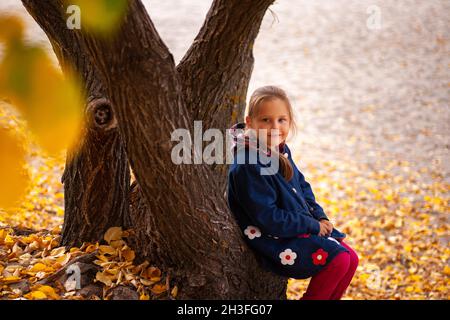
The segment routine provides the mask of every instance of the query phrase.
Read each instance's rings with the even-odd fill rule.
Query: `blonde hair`
[[[270,85],[257,88],[252,94],[250,98],[249,104],[248,111],[247,115],[252,119],[256,117],[259,112],[259,108],[262,102],[271,100],[275,99],[279,99],[285,102],[287,107],[290,120],[290,132],[289,137],[295,136],[297,132],[297,126],[294,115],[293,109],[289,99],[285,91],[281,88],[274,86]],[[288,181],[292,179],[294,172],[293,168],[289,160],[274,149],[274,155],[278,156],[282,175]],[[291,136],[291,131],[293,133]]]

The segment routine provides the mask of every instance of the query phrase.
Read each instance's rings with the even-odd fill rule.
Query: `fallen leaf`
[[[108,244],[115,240],[120,240],[122,237],[122,228],[120,227],[110,227],[106,232],[104,236],[104,239]]]

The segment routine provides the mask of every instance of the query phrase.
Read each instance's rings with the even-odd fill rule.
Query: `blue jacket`
[[[319,219],[328,219],[323,209],[316,201],[310,185],[296,166],[291,157],[291,151],[286,144],[281,144],[280,149],[281,153],[286,153],[294,169],[294,176],[288,183],[280,171],[272,175],[261,175],[260,169],[271,166],[267,162],[267,158],[262,161],[258,152],[257,163],[249,163],[249,148],[240,148],[229,167],[227,196],[228,204],[236,219],[241,230],[244,240],[255,253],[260,265],[265,269],[286,277],[300,279],[310,278],[324,268],[338,253],[348,250],[337,242],[346,236],[334,228],[330,238],[318,235],[320,228]],[[245,158],[245,163],[237,163],[240,156]]]

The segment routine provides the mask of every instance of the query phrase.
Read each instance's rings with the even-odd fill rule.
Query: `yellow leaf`
[[[10,235],[6,235],[6,236],[4,240],[4,244],[8,246],[14,245],[15,241],[14,240]]]
[[[149,295],[147,295],[143,293],[143,294],[140,295],[140,300],[149,300],[150,299]]]
[[[97,255],[97,256],[99,259],[100,260],[103,262],[109,262],[109,260],[106,256],[102,255]]]
[[[105,274],[109,274],[116,277],[117,275],[118,277],[119,270],[115,268],[111,269],[108,269],[104,271]]]
[[[412,281],[420,281],[422,278],[422,276],[420,275],[411,275],[410,278]]]
[[[62,266],[63,266],[68,263],[71,257],[71,254],[69,253],[65,254],[64,254],[56,259],[56,262],[60,264]]]
[[[0,207],[6,209],[10,209],[18,204],[19,201],[25,196],[29,182],[29,176],[25,168],[25,151],[22,145],[24,144],[10,131],[0,127]]]
[[[9,98],[14,106],[21,112],[38,143],[53,155],[77,141],[82,127],[82,113],[84,101],[82,86],[74,73],[67,69],[64,76],[53,64],[43,48],[28,45],[20,39],[16,39],[13,45],[6,47],[0,66],[0,94]]]
[[[148,286],[149,286],[155,283],[157,281],[146,280],[148,279],[142,278],[141,277],[140,281],[143,285]]]
[[[449,274],[450,276],[450,268],[447,264],[444,268],[444,274],[448,276]]]
[[[129,248],[128,248],[123,251],[122,250],[122,255],[125,259],[127,261],[133,261],[135,257],[135,255],[134,251]]]
[[[94,260],[93,263],[97,265],[102,266],[106,264],[107,264],[107,263],[101,260]]]
[[[360,274],[359,278],[364,284],[366,281],[370,276],[369,274],[365,273],[361,274]]]
[[[7,229],[0,229],[0,244],[3,244],[5,241],[6,237],[8,234],[6,230]]]
[[[89,245],[88,245],[85,250],[86,253],[90,253],[96,250],[97,250],[98,246],[93,244]]]
[[[120,240],[122,237],[122,228],[120,227],[110,227],[106,232],[104,236],[104,240],[109,244],[112,241],[116,240]]]
[[[40,291],[33,291],[23,296],[25,297],[25,298],[34,300],[38,300],[47,299],[47,295],[44,292]]]
[[[99,252],[102,254],[116,255],[116,249],[115,249],[110,246],[104,245],[100,245],[99,248]]]
[[[110,242],[110,246],[116,249],[122,248],[122,247],[126,245],[125,241],[124,241],[120,239],[121,240],[113,240]]]
[[[448,292],[448,287],[446,286],[440,285],[442,286],[437,287],[437,290],[441,292]]]
[[[161,275],[161,270],[159,268],[155,267],[149,267],[143,275],[144,276],[148,279],[154,280],[152,279],[159,278]],[[158,281],[160,280],[156,280]]]
[[[111,286],[112,282],[111,277],[110,277],[104,273],[99,271],[96,275],[96,280],[99,281],[103,283],[107,286]]]
[[[174,297],[174,299],[177,295],[178,291],[178,287],[176,286],[174,287],[173,288],[171,292],[172,297]]]
[[[4,41],[7,43],[23,37],[24,24],[21,19],[15,16],[5,15],[0,16],[0,41]]]
[[[37,263],[29,270],[35,272],[43,271],[47,268],[45,264],[41,263]]]
[[[149,264],[149,263],[147,260],[137,266],[133,267],[132,272],[136,274],[140,274],[141,275],[147,271],[146,268]]]
[[[414,287],[410,286],[409,286],[404,290],[409,293],[414,291]]]
[[[62,256],[65,252],[66,251],[65,247],[61,247],[53,249],[50,253],[51,256]]]
[[[10,277],[0,278],[0,283],[4,284],[8,284],[18,282],[22,280],[20,277],[14,276],[8,276]]]
[[[42,292],[48,297],[54,299],[60,299],[60,297],[51,286],[46,285],[42,285],[37,288],[37,291]]]

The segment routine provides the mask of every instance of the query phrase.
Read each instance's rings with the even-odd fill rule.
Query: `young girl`
[[[312,278],[306,291],[301,299],[339,300],[349,285],[358,265],[358,257],[354,250],[342,240],[346,235],[335,229],[322,208],[316,201],[310,185],[296,166],[291,157],[291,152],[285,142],[290,130],[296,129],[292,107],[286,94],[282,89],[272,86],[265,86],[256,90],[251,97],[245,123],[237,123],[230,130],[234,140],[233,152],[235,161],[230,166],[228,177],[228,203],[242,231],[245,241],[254,252],[261,266],[265,269],[286,277],[300,279]],[[249,161],[249,153],[257,151],[259,155],[268,156],[279,163],[277,172],[273,174],[262,174],[262,169],[268,167],[267,161]],[[244,163],[236,159],[245,159]]]

